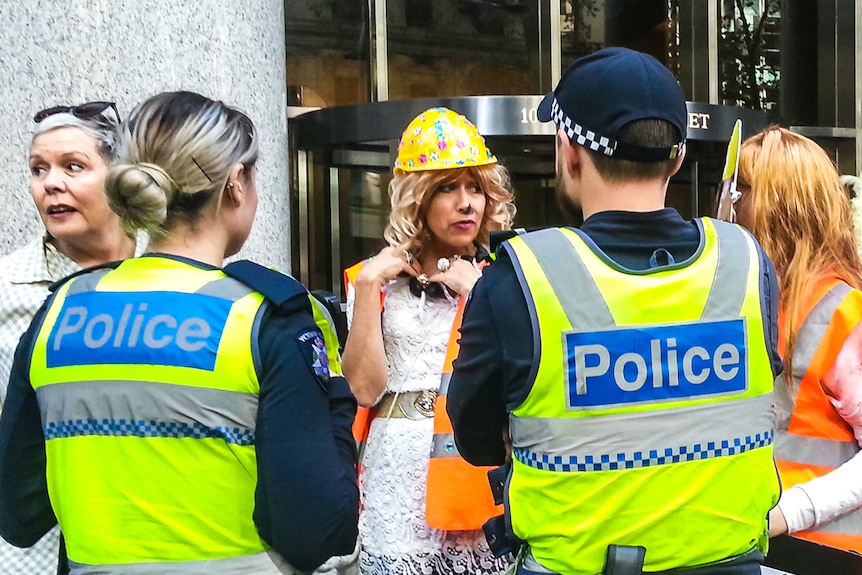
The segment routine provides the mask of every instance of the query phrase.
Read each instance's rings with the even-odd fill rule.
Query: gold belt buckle
[[[414,408],[422,415],[429,418],[433,416],[437,396],[437,392],[432,390],[425,390],[420,393],[413,403]]]

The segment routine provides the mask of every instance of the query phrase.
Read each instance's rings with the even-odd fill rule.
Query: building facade
[[[0,23],[4,30],[0,55],[0,104],[0,159],[6,172],[5,224],[0,230],[0,253],[10,252],[42,229],[28,193],[27,155],[34,111],[52,105],[105,99],[117,101],[121,114],[146,97],[162,90],[191,89],[238,106],[251,114],[263,135],[259,179],[261,206],[250,240],[240,255],[289,271],[314,287],[340,292],[340,268],[378,249],[388,207],[386,192],[394,148],[401,129],[417,107],[445,101],[469,116],[489,137],[492,148],[514,175],[521,226],[562,222],[553,200],[553,139],[549,127],[535,122],[535,102],[552,87],[569,61],[606,45],[623,45],[653,54],[677,74],[689,101],[691,150],[686,166],[671,184],[670,203],[688,215],[708,214],[731,118],[745,114],[746,133],[770,122],[779,122],[814,137],[830,150],[843,173],[858,173],[862,167],[862,39],[862,0],[705,0],[701,3],[672,0],[275,0],[175,2],[164,0],[41,0],[32,4],[13,0],[0,7]]]
[[[686,216],[710,215],[733,120],[742,117],[744,136],[775,122],[812,137],[828,150],[843,173],[856,175],[862,167],[862,48],[862,1],[829,0],[815,3],[804,0],[602,0],[290,0],[286,5],[287,66],[292,230],[291,263],[295,275],[313,287],[340,293],[340,269],[379,250],[389,208],[387,189],[399,133],[414,114],[431,105],[447,105],[471,118],[513,176],[518,212],[515,225],[526,227],[568,223],[554,204],[553,126],[536,123],[535,106],[573,59],[605,46],[625,46],[653,54],[677,75],[689,101],[688,152],[682,171],[671,180],[668,202]]]

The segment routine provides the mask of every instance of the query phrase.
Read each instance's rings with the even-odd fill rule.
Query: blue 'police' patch
[[[692,397],[736,393],[746,390],[748,386],[746,333],[744,319],[723,321],[701,322],[669,326],[643,326],[595,332],[564,333],[563,338],[566,367],[566,400],[568,409],[679,400]]]
[[[304,353],[303,354],[316,376],[325,382],[329,380],[330,374],[328,357],[324,339],[322,333],[317,329],[309,329],[297,335],[297,340],[302,348]]]
[[[232,302],[215,296],[169,292],[86,292],[68,296],[64,301],[47,341],[46,359],[48,367],[123,364],[178,366],[210,370],[214,368],[219,345]]]

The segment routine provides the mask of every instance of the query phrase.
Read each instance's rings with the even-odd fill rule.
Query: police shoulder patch
[[[296,337],[297,341],[304,357],[321,384],[324,385],[328,383],[330,376],[329,361],[323,334],[319,329],[313,328],[300,332]]]

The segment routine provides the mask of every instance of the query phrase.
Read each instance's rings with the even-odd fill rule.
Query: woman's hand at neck
[[[438,282],[443,284],[452,291],[463,297],[467,296],[481,275],[480,269],[474,260],[475,250],[470,254],[457,254],[437,257],[430,254],[422,257],[422,270],[427,276],[429,282]],[[448,261],[448,268],[444,265]]]

